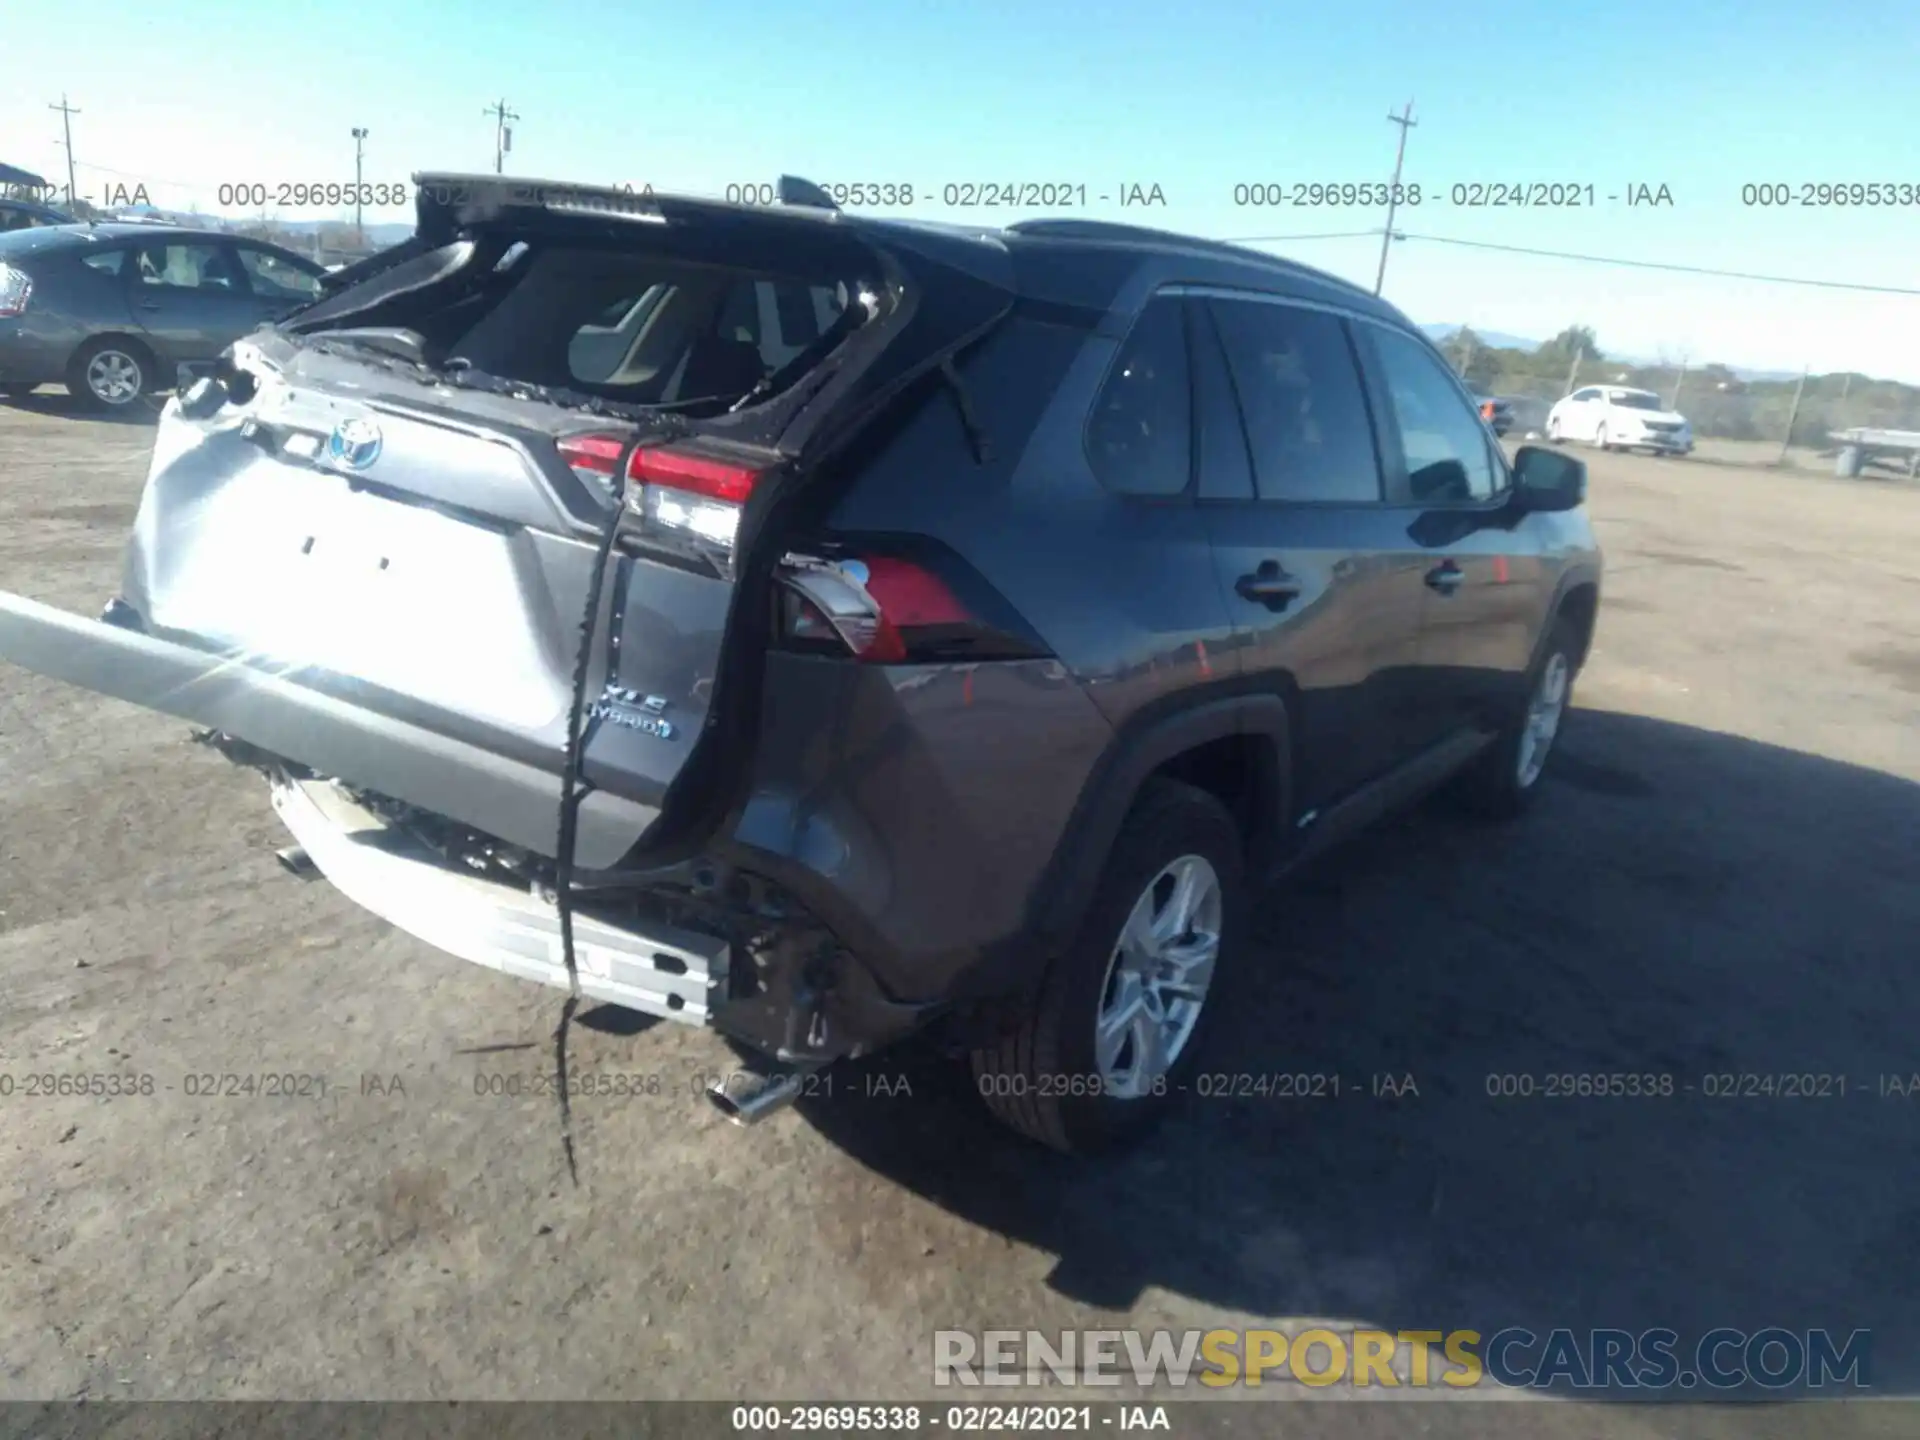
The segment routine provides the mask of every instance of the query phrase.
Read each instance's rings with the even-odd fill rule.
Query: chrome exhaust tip
[[[305,880],[315,879],[319,873],[317,866],[304,848],[296,845],[287,847],[274,852],[276,860],[291,876]]]
[[[808,1071],[790,1071],[772,1075],[760,1075],[741,1071],[710,1083],[705,1092],[710,1103],[732,1123],[744,1127],[753,1125],[790,1106],[803,1092]]]

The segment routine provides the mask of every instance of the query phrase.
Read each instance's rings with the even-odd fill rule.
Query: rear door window
[[[1224,347],[1245,423],[1259,499],[1298,503],[1376,502],[1381,498],[1380,475],[1358,366],[1342,319],[1331,313],[1267,301],[1214,299],[1208,303]]]
[[[245,295],[249,290],[245,277],[227,246],[211,243],[140,244],[136,250],[135,283],[150,289],[233,295]]]

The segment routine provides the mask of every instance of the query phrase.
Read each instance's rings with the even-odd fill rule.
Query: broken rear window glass
[[[838,278],[799,278],[680,263],[642,254],[550,247],[531,255],[512,284],[449,348],[448,355],[492,375],[550,387],[585,391],[629,403],[695,406],[706,401],[723,408],[767,382],[830,332],[844,312],[849,287]]]

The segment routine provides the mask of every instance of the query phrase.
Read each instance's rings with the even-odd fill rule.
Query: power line
[[[201,182],[186,182],[157,177],[141,172],[128,172],[105,166],[86,162],[79,162],[77,167],[137,181],[143,184],[162,185],[183,189],[192,190],[199,188],[210,188]]]
[[[1550,250],[1408,232],[1394,232],[1397,238],[1528,255],[1760,282],[1903,295],[1920,295],[1920,288],[1744,272],[1699,266]],[[1376,230],[1343,234],[1227,237],[1227,243],[1270,243],[1314,239],[1353,238],[1374,235]]]
[[[1283,235],[1216,237],[1222,243],[1237,244],[1291,242],[1359,238],[1370,238],[1378,234],[1376,229],[1346,232],[1324,232]]]

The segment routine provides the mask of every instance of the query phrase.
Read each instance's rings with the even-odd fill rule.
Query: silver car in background
[[[181,371],[210,365],[232,341],[319,297],[321,268],[303,257],[268,242],[166,225],[127,223],[24,228],[0,234],[0,396],[28,393],[41,384],[64,384],[77,399],[97,409],[122,410],[157,392],[174,389]]]

